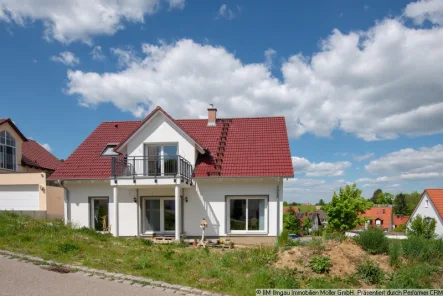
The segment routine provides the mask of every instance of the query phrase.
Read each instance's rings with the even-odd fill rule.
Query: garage
[[[38,185],[0,185],[0,210],[13,210],[34,211],[39,210],[39,190]]]

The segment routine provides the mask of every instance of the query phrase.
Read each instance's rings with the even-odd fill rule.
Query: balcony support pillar
[[[180,191],[180,187],[177,183],[175,186],[175,240],[179,241],[180,240],[181,230],[181,204]]]

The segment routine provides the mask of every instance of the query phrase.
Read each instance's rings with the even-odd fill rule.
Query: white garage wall
[[[40,210],[39,187],[38,185],[0,185],[0,210],[11,210],[32,211],[36,211]]]

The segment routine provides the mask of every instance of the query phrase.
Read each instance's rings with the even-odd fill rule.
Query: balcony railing
[[[124,157],[116,157],[112,158],[111,167],[111,173],[113,178],[124,177],[131,177],[135,179],[137,177],[146,177],[159,178],[163,177],[180,178],[182,182],[186,181],[187,182],[192,180],[193,172],[193,168],[190,162],[181,156],[179,155],[168,155],[166,156],[146,156]]]

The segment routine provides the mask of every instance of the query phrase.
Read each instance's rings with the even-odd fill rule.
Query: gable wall
[[[21,172],[23,171],[23,167],[21,166],[22,152],[22,145],[23,141],[22,139],[15,131],[10,125],[8,122],[7,122],[0,125],[0,131],[6,131],[10,133],[15,140],[16,142],[16,155],[17,171]],[[11,171],[9,170],[4,170],[0,169],[0,173],[11,173]]]
[[[423,217],[428,217],[433,218],[436,220],[437,224],[436,229],[436,233],[441,237],[443,237],[443,225],[441,219],[432,204],[431,200],[427,194],[425,193],[423,197],[417,206],[414,212],[409,221],[411,221],[418,215],[422,216]],[[426,200],[429,200],[429,205],[427,208],[426,205]]]
[[[188,140],[186,135],[171,123],[161,114],[157,114],[154,118],[150,120],[146,126],[141,129],[133,139],[128,142],[127,147],[127,152],[128,156],[144,156],[144,144],[147,143],[153,144],[158,143],[178,143],[178,154],[190,161],[193,166],[195,165],[196,155],[196,150],[193,143]]]

